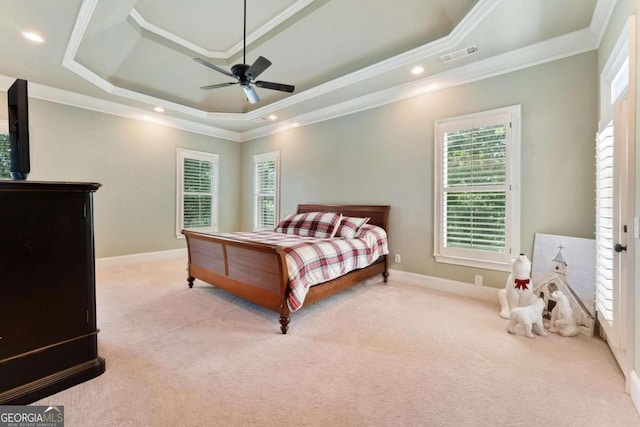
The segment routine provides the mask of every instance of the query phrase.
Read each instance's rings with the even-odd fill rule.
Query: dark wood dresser
[[[98,356],[97,341],[95,289],[95,265],[92,196],[101,185],[96,183],[35,182],[28,181],[0,181],[0,404],[27,404],[100,375],[105,371],[105,360]]]

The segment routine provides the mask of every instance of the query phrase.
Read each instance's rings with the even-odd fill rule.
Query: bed
[[[280,314],[281,334],[287,334],[292,310],[289,305],[291,291],[284,247],[280,245],[249,241],[235,237],[229,234],[214,234],[183,230],[187,242],[188,254],[188,286],[193,288],[194,280],[198,279],[230,293]],[[334,279],[309,287],[304,298],[304,307],[377,275],[381,274],[386,284],[388,276],[388,265],[387,254],[380,256],[368,266],[354,270]],[[297,209],[297,213],[326,212],[341,214],[345,217],[369,217],[368,224],[379,227],[388,233],[390,205],[338,205],[300,204]]]

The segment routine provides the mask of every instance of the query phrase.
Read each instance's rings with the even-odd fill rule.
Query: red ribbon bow
[[[524,290],[528,289],[527,284],[531,283],[530,282],[530,279],[517,279],[516,277],[515,281],[516,285],[515,288]]]

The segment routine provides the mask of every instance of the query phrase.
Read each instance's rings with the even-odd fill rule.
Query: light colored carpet
[[[289,335],[280,335],[277,314],[245,302],[201,282],[191,289],[186,286],[184,261],[176,260],[97,269],[97,297],[100,353],[107,361],[106,374],[35,403],[65,406],[66,426],[226,426],[230,425],[317,426],[407,425],[424,426],[638,426],[640,419],[629,396],[624,393],[624,379],[604,341],[579,337],[565,338],[554,335],[532,339],[506,333],[506,321],[498,317],[498,306],[392,281],[386,285],[375,279],[293,314]]]

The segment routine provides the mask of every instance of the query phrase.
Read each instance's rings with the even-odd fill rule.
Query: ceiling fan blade
[[[194,62],[195,61],[214,70],[231,77],[235,79],[237,79],[238,78],[229,72],[211,63],[201,58],[194,58]]]
[[[272,64],[269,60],[261,56],[250,66],[250,68],[246,71],[246,75],[249,80],[252,80],[256,78]]]
[[[257,93],[254,88],[247,84],[242,84],[241,86],[250,103],[254,104],[259,102],[260,100]]]
[[[291,93],[295,91],[295,86],[277,83],[262,81],[256,81],[255,84],[258,87],[274,90],[282,91]]]
[[[238,82],[229,82],[227,83],[223,83],[211,85],[200,87],[200,89],[207,90],[225,87],[238,84]]]

